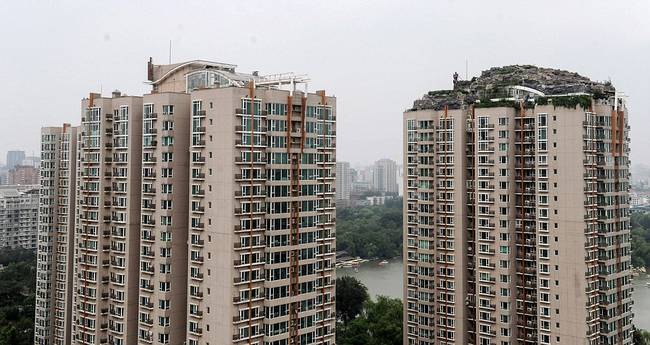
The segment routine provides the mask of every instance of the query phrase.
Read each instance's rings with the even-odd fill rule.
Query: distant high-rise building
[[[13,169],[15,166],[20,165],[25,158],[25,152],[23,151],[14,150],[12,151],[8,151],[6,157],[6,169]]]
[[[337,178],[336,183],[336,200],[350,200],[350,195],[352,186],[351,171],[349,162],[336,162],[336,174]]]
[[[0,169],[0,186],[3,185],[8,185],[8,171],[3,169]]]
[[[398,192],[398,196],[403,196],[404,188],[404,179],[403,181],[404,166],[400,164],[398,164],[396,168],[397,178]]]
[[[83,262],[87,258],[75,253],[75,249],[88,247],[98,250],[96,241],[79,242],[75,237],[76,211],[77,191],[77,128],[64,123],[63,127],[44,127],[41,131],[41,146],[42,150],[40,200],[38,236],[35,327],[35,344],[46,345],[72,344],[72,329],[73,292],[76,288],[85,289],[83,285],[72,285],[76,282],[94,278],[93,275],[83,279],[74,279],[76,271],[73,265],[75,258]],[[97,313],[96,305],[84,304],[89,313]],[[95,276],[99,267],[95,261]]]
[[[357,169],[357,182],[366,182],[370,185],[372,185],[373,177],[373,166],[366,166],[359,169]]]
[[[397,169],[396,162],[392,160],[388,159],[381,159],[376,161],[373,167],[373,178],[372,180],[373,190],[384,193],[391,193],[398,194],[397,175]]]
[[[82,122],[79,128],[78,173],[68,184],[77,188],[76,198],[41,198],[41,236],[39,240],[39,276],[35,344],[194,344],[335,344],[335,246],[336,100],[323,92],[305,93],[296,88],[308,79],[295,74],[263,76],[236,72],[234,65],[205,61],[192,61],[172,65],[147,65],[152,92],[143,96],[124,96],[115,91],[110,98],[95,94],[82,101]],[[42,192],[49,197],[65,185],[59,167],[62,135],[60,129],[43,129]],[[55,242],[61,219],[72,220],[75,231],[74,244],[66,246],[76,258],[71,295],[60,294],[52,289],[67,289],[68,285],[55,283],[59,269],[68,270],[52,261],[63,248]],[[76,199],[76,217],[53,216],[71,211]]]
[[[526,66],[509,66],[491,69],[470,81],[454,81],[454,91],[431,91],[404,113],[404,275],[404,344],[605,344],[632,344],[632,315],[629,198],[629,139],[628,113],[624,102],[609,83],[602,84],[570,72]]]
[[[9,185],[37,185],[39,182],[39,169],[33,166],[29,165],[16,165],[15,167],[8,171],[8,176],[7,180]]]
[[[39,187],[33,186],[4,186],[0,187],[0,248],[6,247],[15,248],[36,249],[38,221],[39,195]]]
[[[28,156],[19,164],[22,165],[27,166],[31,166],[37,168],[40,166],[40,157],[36,156]]]

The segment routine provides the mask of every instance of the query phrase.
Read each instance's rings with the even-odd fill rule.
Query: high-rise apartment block
[[[15,167],[8,171],[8,185],[35,185],[39,184],[39,169],[31,165],[16,165]]]
[[[6,247],[15,248],[36,249],[37,240],[39,197],[39,190],[38,186],[4,186],[0,187],[0,248]]]
[[[40,173],[41,177],[38,235],[35,326],[35,344],[51,344],[60,345],[71,344],[73,292],[75,288],[74,269],[76,242],[75,236],[77,188],[77,128],[64,123],[62,127],[46,127],[41,129],[41,148],[42,156]]]
[[[629,212],[629,128],[625,103],[611,84],[595,82],[571,72],[527,66],[509,66],[489,70],[469,81],[454,80],[454,90],[431,91],[404,113],[404,136],[405,196],[404,209],[404,344],[632,344],[632,331]]]
[[[380,159],[373,164],[372,172],[373,190],[384,193],[398,194],[397,173],[397,167],[396,162],[390,159]]]
[[[148,220],[141,216],[141,181],[146,171],[142,169],[143,127],[143,97],[123,96],[117,91],[109,99],[93,94],[82,102],[83,113],[81,119],[79,146],[78,200],[77,205],[78,221],[76,225],[76,274],[73,313],[74,329],[74,342],[94,344],[103,341],[114,344],[136,344],[138,335],[138,307],[141,301],[139,291],[140,269],[140,259],[153,255],[140,246],[141,224],[143,229]]]
[[[352,187],[352,179],[350,166],[349,162],[342,162],[340,161],[336,163],[336,177],[337,175],[336,183],[336,199],[344,201],[350,200],[350,196]]]
[[[75,258],[71,308],[61,315],[72,318],[71,342],[75,344],[257,344],[261,345],[334,344],[335,321],[335,179],[336,101],[321,91],[306,93],[295,87],[308,81],[304,76],[287,74],[265,76],[235,72],[235,65],[204,61],[193,61],[170,65],[154,65],[150,60],[147,75],[153,91],[141,97],[121,95],[118,91],[109,98],[94,94],[82,101],[82,122],[79,133],[76,230],[74,248]],[[64,344],[47,337],[58,331],[58,325],[43,319],[37,326],[36,344]]]
[[[6,168],[9,169],[13,169],[15,166],[20,165],[25,158],[25,151],[15,150],[11,150],[13,151],[8,151],[6,157]]]

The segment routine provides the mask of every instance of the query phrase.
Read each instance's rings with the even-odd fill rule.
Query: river
[[[362,264],[357,273],[351,268],[337,268],[337,276],[353,276],[360,280],[368,289],[369,294],[373,297],[381,295],[402,299],[403,294],[402,287],[403,266],[401,261],[393,260],[383,267],[378,266],[376,262],[370,262]],[[646,283],[650,283],[650,276],[644,274],[635,278],[633,282],[634,289],[633,296],[634,301],[633,310],[635,314],[634,323],[639,328],[650,330],[650,287],[646,286]]]

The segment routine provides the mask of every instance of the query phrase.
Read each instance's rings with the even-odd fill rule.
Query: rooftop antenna
[[[170,38],[169,43],[169,64],[171,64],[172,58],[172,41]]]

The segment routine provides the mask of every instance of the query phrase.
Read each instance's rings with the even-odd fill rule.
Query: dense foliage
[[[363,309],[364,301],[368,300],[369,296],[366,288],[360,281],[353,277],[349,276],[345,276],[336,279],[337,318],[343,322],[346,323],[360,315]]]
[[[36,258],[34,252],[30,250],[14,249],[3,249],[0,253],[0,263],[3,267],[0,271],[0,345],[22,345],[33,344],[36,269]]]
[[[377,302],[369,298],[365,286],[355,278],[351,277],[337,278],[337,315],[348,315],[353,317],[339,317],[337,323],[337,344],[342,345],[397,345],[402,344],[402,302],[398,299],[378,295]],[[358,296],[358,300],[349,300],[353,296]],[[350,308],[349,304],[353,302],[354,306]]]
[[[633,344],[636,345],[650,345],[650,332],[641,329],[635,328],[634,327],[633,338]]]
[[[631,231],[632,253],[632,265],[635,267],[646,267],[650,268],[650,213],[633,213],[631,217],[632,230]]]
[[[366,258],[379,258],[386,259],[402,255],[402,202],[400,198],[395,200],[387,200],[385,205],[348,208],[337,208],[337,250],[345,250],[352,256]]]
[[[555,96],[541,97],[537,98],[537,104],[542,105],[552,104],[554,107],[560,107],[571,108],[575,109],[579,105],[584,110],[589,109],[592,103],[591,96],[583,95],[577,95],[575,96]]]

